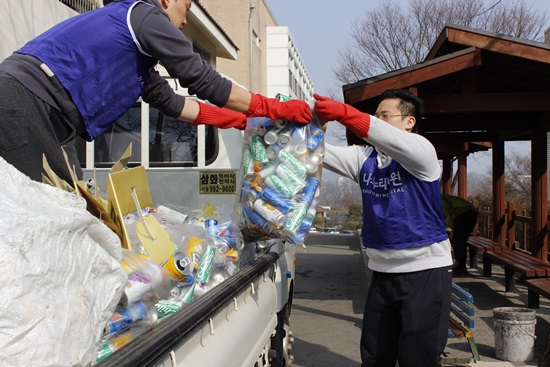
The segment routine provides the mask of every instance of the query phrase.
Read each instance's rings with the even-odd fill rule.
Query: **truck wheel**
[[[274,367],[291,367],[293,364],[292,347],[291,345],[293,341],[292,333],[289,328],[290,308],[288,303],[283,308],[277,315],[278,321],[275,334],[271,339],[270,364]]]

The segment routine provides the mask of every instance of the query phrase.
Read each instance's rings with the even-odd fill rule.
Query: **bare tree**
[[[546,22],[546,13],[535,9],[524,0],[494,0],[490,1],[468,0],[410,0],[409,9],[403,9],[393,0],[382,2],[377,9],[366,12],[364,16],[354,22],[350,44],[339,50],[338,66],[334,71],[336,78],[344,84],[352,83],[362,79],[410,66],[422,62],[446,23],[462,25],[520,38],[534,40],[538,38],[542,39],[542,32]]]
[[[531,210],[531,159],[529,155],[524,155],[514,152],[507,154],[505,164],[506,199],[514,202],[518,209]]]

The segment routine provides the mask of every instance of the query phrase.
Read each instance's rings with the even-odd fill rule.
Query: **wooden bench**
[[[498,243],[486,238],[479,236],[470,236],[467,241],[467,244],[469,251],[470,268],[477,268],[477,253],[499,252],[504,251],[509,251],[509,248],[506,246]],[[483,260],[483,275],[486,277],[491,277],[491,263],[484,255]]]
[[[468,341],[472,356],[475,361],[479,361],[480,357],[474,339],[473,334],[471,330],[474,326],[474,321],[472,317],[474,316],[473,301],[473,296],[454,282],[453,281],[452,286],[451,310],[449,322],[448,338],[460,338],[465,337]],[[470,363],[470,359],[464,360],[466,359],[444,357],[442,360],[442,364],[461,364]]]
[[[525,284],[528,290],[528,307],[532,309],[536,309],[540,308],[540,295],[544,296],[550,299],[550,278],[534,278],[532,279],[527,279]]]
[[[516,272],[521,274],[525,279],[534,278],[544,278],[550,275],[550,263],[541,260],[533,256],[529,253],[523,250],[515,249],[510,251],[490,252],[486,252],[484,255],[491,263],[494,262],[503,266],[505,270],[505,289],[507,292],[511,292],[515,290],[515,280],[514,276]],[[491,276],[490,272],[487,276]]]

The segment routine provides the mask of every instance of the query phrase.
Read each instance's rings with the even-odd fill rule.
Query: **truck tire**
[[[291,345],[293,341],[292,334],[289,327],[290,315],[290,306],[288,302],[277,315],[278,322],[277,323],[275,335],[271,338],[270,365],[274,367],[291,367],[293,363],[292,349]]]

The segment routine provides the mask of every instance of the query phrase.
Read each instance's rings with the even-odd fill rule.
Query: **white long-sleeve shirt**
[[[400,163],[410,174],[419,179],[430,182],[439,180],[441,172],[435,149],[429,141],[422,136],[399,129],[371,115],[369,137],[364,140],[373,146],[355,146],[343,147],[326,144],[326,151],[324,159],[324,167],[331,171],[353,180],[359,183],[361,169],[365,161],[376,148],[378,155],[378,167],[383,168],[390,164],[393,159]],[[374,271],[393,273],[410,272],[453,265],[449,239],[426,246],[394,250],[380,250],[368,248],[369,268]]]

